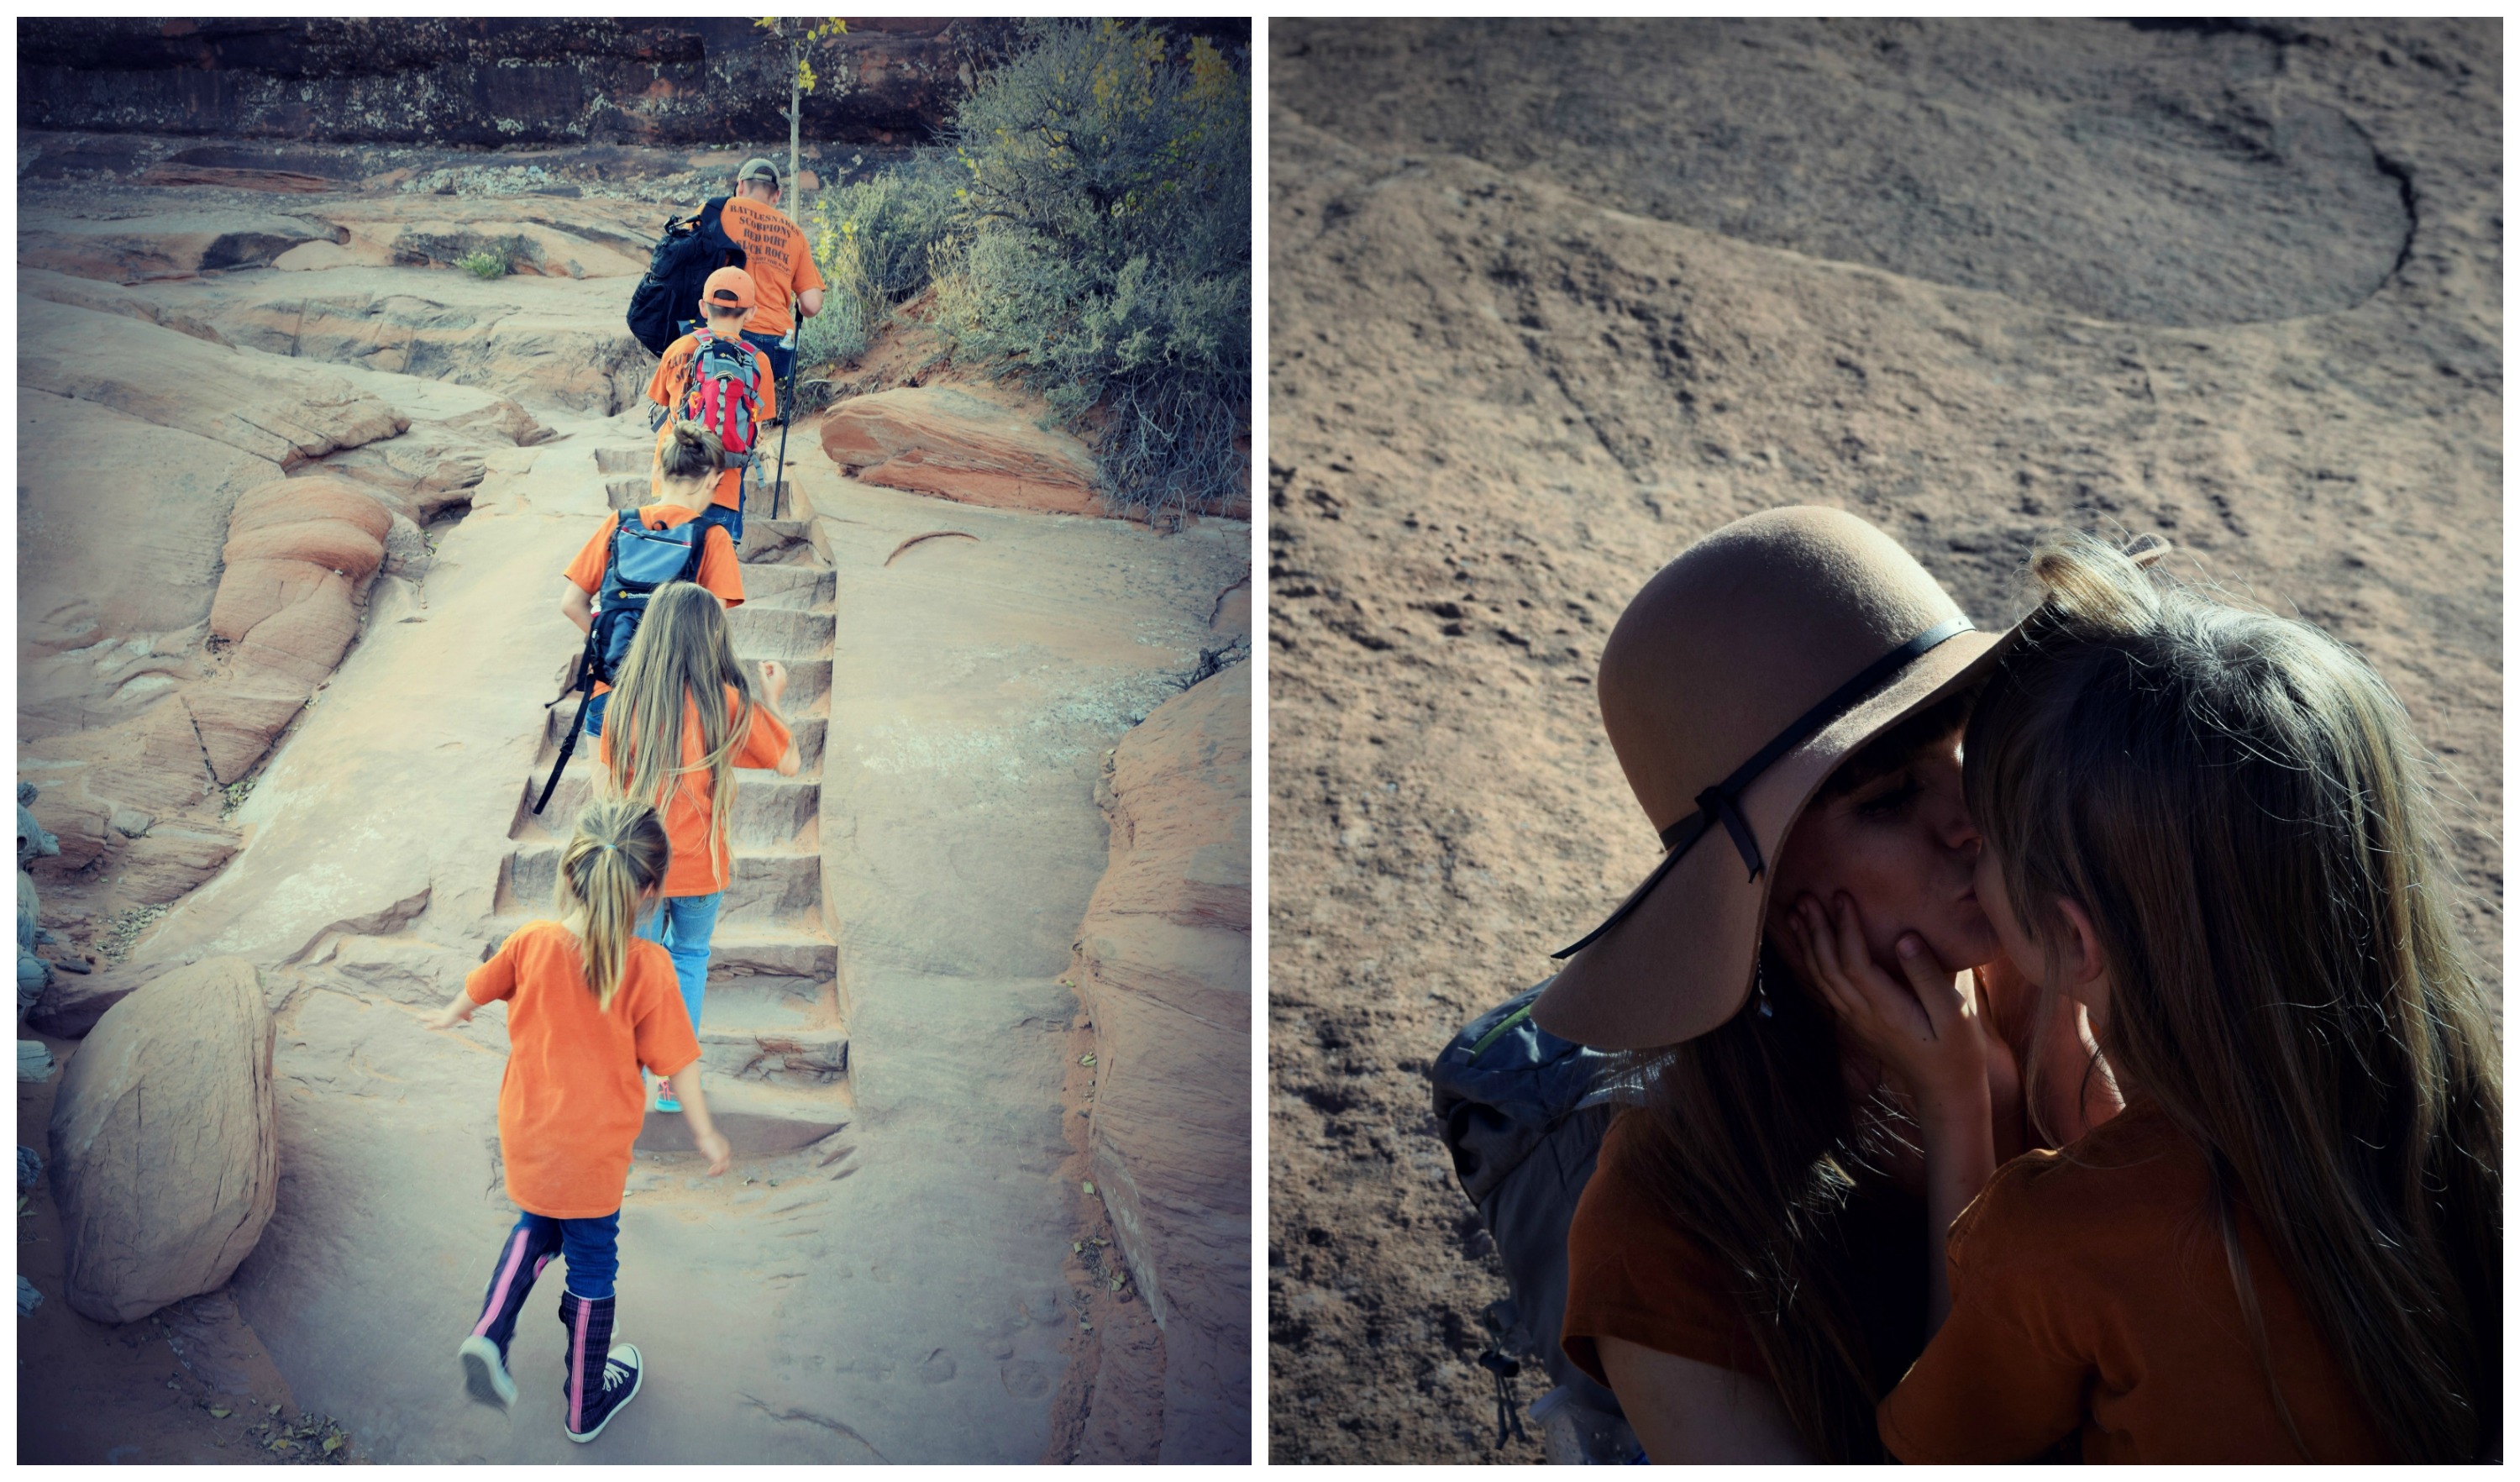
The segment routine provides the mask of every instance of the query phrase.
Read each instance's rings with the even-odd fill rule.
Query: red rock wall
[[[1250,1047],[1250,666],[1243,662],[1161,705],[1120,742],[1107,769],[1103,804],[1110,823],[1110,864],[1089,903],[1080,933],[1077,984],[1094,1029],[1099,1069],[1089,1164],[1133,1275],[1163,1330],[1161,1461],[1237,1462],[1249,1457]]]

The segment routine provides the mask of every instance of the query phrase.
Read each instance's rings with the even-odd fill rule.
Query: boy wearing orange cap
[[[735,457],[749,448],[751,432],[778,416],[777,382],[768,357],[742,333],[756,303],[756,285],[745,269],[726,266],[708,275],[701,297],[702,327],[669,344],[649,385],[648,398],[659,407],[658,463],[652,466],[652,502],[661,499],[661,454],[675,421],[698,418],[727,443],[731,465],[719,477],[712,506],[731,513],[720,518],[738,543],[742,536],[742,486],[751,459]],[[718,423],[732,419],[742,421],[741,447]],[[713,374],[725,370],[731,361],[736,375]],[[748,387],[741,372],[749,366]]]

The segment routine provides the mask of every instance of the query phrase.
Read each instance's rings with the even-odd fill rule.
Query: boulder
[[[90,1034],[107,1011],[132,994],[140,984],[115,968],[85,975],[56,973],[35,1004],[22,1014],[26,1028],[60,1039],[80,1039]]]
[[[821,434],[824,450],[848,477],[966,503],[1081,515],[1104,514],[1097,493],[1102,476],[1089,449],[1072,434],[1043,428],[1022,412],[963,386],[902,387],[851,398],[828,414]]]
[[[50,1173],[63,1230],[66,1298],[75,1310],[98,1322],[124,1324],[174,1301],[219,1288],[258,1240],[275,1205],[278,1178],[272,1021],[253,966],[240,959],[219,958],[168,972],[108,1010],[72,1058],[57,1097],[50,1127]]]
[[[521,293],[502,282],[483,283],[450,272],[426,297],[408,292],[302,292],[313,281],[295,274],[259,286],[252,295],[226,300],[211,321],[233,343],[303,363],[332,362],[403,376],[460,381],[476,389],[556,402],[570,409],[608,415],[641,399],[655,361],[615,319],[599,329],[572,315],[528,313]]]
[[[1247,1457],[1249,1319],[1250,726],[1250,665],[1238,663],[1159,706],[1114,749],[1102,794],[1110,829],[1110,862],[1082,919],[1075,982],[1095,1032],[1099,1078],[1088,1160],[1122,1251],[1164,1334],[1162,1461],[1238,1461]]]

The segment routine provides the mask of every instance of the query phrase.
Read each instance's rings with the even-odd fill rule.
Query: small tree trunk
[[[802,53],[791,47],[790,68],[791,100],[789,112],[790,133],[788,206],[790,219],[801,226],[801,187],[799,175],[801,91],[797,79],[797,67]]]

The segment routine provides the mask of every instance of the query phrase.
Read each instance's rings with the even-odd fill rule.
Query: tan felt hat
[[[1597,684],[1604,726],[1632,788],[1667,848],[1663,862],[1597,930],[1557,956],[1569,960],[1533,1006],[1533,1019],[1552,1034],[1601,1050],[1645,1049],[1686,1041],[1719,1026],[1742,1009],[1751,991],[1774,860],[1806,803],[1830,773],[1873,737],[1969,681],[2009,636],[1977,632],[1938,582],[1888,535],[1860,517],[1831,508],[1791,507],[1743,517],[1696,542],[1650,579],[1624,610],[1606,644]]]

